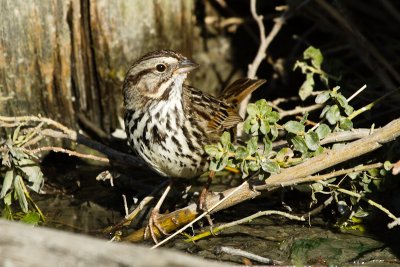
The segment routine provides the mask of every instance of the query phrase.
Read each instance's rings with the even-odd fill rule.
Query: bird
[[[146,54],[133,63],[128,70],[123,83],[124,115],[125,128],[129,147],[154,171],[164,177],[175,179],[189,179],[197,177],[208,170],[207,156],[204,150],[206,145],[218,142],[222,133],[234,129],[243,119],[238,113],[238,106],[248,95],[265,83],[264,79],[253,79],[243,78],[237,80],[227,87],[217,96],[212,96],[185,83],[189,72],[199,68],[198,64],[179,53],[171,50],[159,50]],[[149,224],[153,223],[156,219],[162,202],[169,190],[170,185],[164,192],[158,203],[153,209]],[[154,241],[157,242],[153,233],[150,226],[150,231]],[[159,230],[163,231],[156,225]]]
[[[166,177],[191,179],[198,176],[208,170],[207,157],[204,150],[205,145],[218,142],[222,133],[234,128],[243,120],[238,113],[238,106],[242,100],[266,81],[262,79],[239,79],[224,89],[217,98],[185,84],[188,73],[200,66],[179,53],[169,50],[162,50],[148,53],[135,62],[128,70],[123,84],[124,106],[125,113],[124,120],[128,143],[129,147],[153,170],[162,176]]]

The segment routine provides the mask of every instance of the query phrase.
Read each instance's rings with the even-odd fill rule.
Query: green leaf
[[[316,151],[314,151],[313,155],[316,156],[317,156],[323,153],[324,152],[324,148],[321,146],[319,146]]]
[[[267,135],[269,133],[270,129],[270,128],[269,124],[268,119],[262,119],[261,122],[260,126],[260,130],[262,134]]]
[[[15,130],[14,129],[12,140],[14,144],[16,142],[19,135],[20,130],[21,126],[20,124]]]
[[[326,73],[324,72],[322,72],[319,76],[319,77],[321,81],[326,87],[327,89],[329,86],[329,79]]]
[[[309,132],[311,133],[307,133],[304,137],[307,147],[312,151],[316,151],[318,149],[319,145],[319,139],[318,134],[314,132]]]
[[[251,103],[249,104],[248,104],[247,108],[247,112],[249,115],[250,116],[256,116],[258,113],[258,107],[255,105],[257,104]]]
[[[23,216],[20,221],[26,223],[34,225],[38,225],[38,224],[40,221],[40,214],[36,212],[29,212]]]
[[[241,165],[242,177],[243,178],[247,177],[249,173],[248,166],[248,165],[247,161],[242,161]]]
[[[323,104],[324,103],[328,100],[329,100],[331,96],[330,97],[330,92],[328,91],[324,91],[317,95],[317,96],[315,100],[315,103],[319,104]]]
[[[23,166],[25,167],[20,167],[20,168],[26,175],[30,184],[27,186],[31,189],[36,192],[39,192],[42,186],[44,181],[43,176],[43,174],[39,166]]]
[[[252,137],[251,139],[247,141],[247,149],[249,154],[252,155],[258,150],[258,137],[254,136],[256,137]]]
[[[320,117],[321,118],[323,118],[329,110],[331,107],[330,105],[326,105],[321,112]]]
[[[389,161],[385,161],[383,166],[385,170],[389,171],[390,170],[393,168],[393,164]]]
[[[257,135],[259,127],[258,121],[257,123],[253,124],[250,130],[250,131],[253,135]]]
[[[374,177],[378,177],[379,173],[379,170],[375,168],[374,169],[370,169],[367,171],[370,175]]]
[[[229,158],[227,157],[225,157],[219,160],[212,160],[210,163],[210,170],[212,170],[216,172],[222,171],[225,168],[229,161]]]
[[[267,138],[264,138],[263,141],[264,145],[264,148],[263,155],[267,156],[272,150],[272,141]]]
[[[307,112],[306,111],[303,115],[303,116],[300,121],[301,124],[305,124],[308,118],[309,113]]]
[[[341,117],[340,120],[339,124],[340,128],[347,131],[347,130],[351,130],[353,128],[353,124],[351,120],[347,118],[343,117]]]
[[[349,116],[349,115],[353,113],[354,109],[352,106],[348,105],[347,104],[344,108],[345,114]]]
[[[260,166],[256,161],[249,161],[248,164],[248,168],[251,170],[249,171],[255,172],[259,170]]]
[[[339,93],[339,94],[336,95],[336,99],[338,102],[340,106],[344,108],[344,107],[348,106],[348,104],[347,100],[343,95]]]
[[[303,53],[304,60],[305,59],[311,59],[311,64],[317,69],[321,69],[321,67],[323,60],[323,56],[320,50],[312,46],[309,46]]]
[[[20,175],[16,175],[15,179],[14,180],[14,187],[16,195],[16,197],[18,200],[21,208],[24,213],[27,213],[28,211],[28,203],[25,194],[25,186],[22,178]]]
[[[231,145],[231,136],[229,132],[225,132],[221,135],[220,140],[221,144],[225,147],[229,145],[230,143]]]
[[[275,125],[270,125],[270,132],[272,136],[272,141],[276,139],[277,138],[279,133],[278,130],[277,126],[274,124]]]
[[[293,70],[297,70],[295,69],[300,68],[302,73],[305,74],[308,72],[308,64],[305,62],[299,61],[297,60],[294,65],[294,66]]]
[[[280,171],[280,167],[279,164],[273,161],[267,160],[265,160],[261,162],[261,167],[265,172],[270,173],[278,173]]]
[[[319,183],[314,183],[310,185],[310,186],[314,192],[322,192],[323,190],[323,185]]]
[[[291,148],[285,147],[280,150],[279,151],[276,156],[276,160],[279,162],[285,162],[288,158],[292,158],[294,155],[294,153]]]
[[[11,169],[5,173],[4,181],[3,182],[2,189],[0,193],[0,198],[4,198],[8,191],[11,187],[14,179],[14,171]]]
[[[299,95],[302,101],[303,99],[303,102],[306,98],[310,96],[313,91],[315,83],[313,76],[313,73],[307,73],[306,75],[306,79],[301,86],[299,90]]]
[[[214,145],[205,145],[204,149],[207,154],[211,157],[214,157],[214,159],[219,152],[220,152],[216,146]]]
[[[268,120],[270,124],[273,124],[277,122],[278,120],[279,122],[280,117],[279,113],[275,111],[271,111],[268,115]]]
[[[250,133],[251,125],[251,118],[249,117],[247,117],[243,125],[243,126],[245,133],[248,133],[246,134]]]
[[[265,99],[261,99],[255,102],[255,103],[261,116],[264,116],[268,114],[272,111],[272,108],[270,107]]]
[[[320,124],[315,131],[315,133],[319,136],[317,137],[321,140],[325,138],[331,131],[331,130],[328,125],[324,124]]]
[[[304,139],[305,138],[303,138],[299,136],[296,136],[292,138],[291,141],[294,147],[294,149],[302,153],[303,154],[307,152],[308,152],[308,148],[306,143]]]
[[[235,153],[235,158],[241,160],[247,158],[250,154],[247,148],[243,146],[238,146]]]
[[[6,194],[3,200],[4,200],[4,204],[8,206],[11,206],[12,202],[12,191],[10,191],[10,192]]]
[[[337,123],[340,119],[340,113],[339,109],[337,105],[334,105],[330,107],[326,114],[326,118],[331,125],[333,125]]]
[[[305,126],[299,122],[295,121],[289,121],[284,124],[284,127],[288,132],[293,133],[297,135],[304,134],[305,128]]]

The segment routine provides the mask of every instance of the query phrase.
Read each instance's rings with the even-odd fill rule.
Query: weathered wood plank
[[[100,267],[105,266],[109,267],[114,266],[133,266],[137,267],[146,266],[162,267],[163,266],[208,266],[212,267],[225,266],[224,264],[215,262],[208,261],[174,251],[170,251],[163,249],[151,250],[147,247],[132,244],[112,243],[90,237],[39,227],[34,227],[27,225],[0,220],[0,227],[1,231],[0,240],[0,266],[39,266],[43,267],[64,266],[96,266]]]

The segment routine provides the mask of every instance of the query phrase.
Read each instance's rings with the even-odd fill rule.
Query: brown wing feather
[[[226,87],[221,93],[219,97],[221,99],[223,99],[232,104],[237,105],[244,100],[245,97],[250,94],[257,89],[263,84],[267,81],[263,79],[255,79],[243,78],[237,80],[231,84]]]
[[[238,114],[236,110],[235,106],[215,97],[206,94],[192,87],[186,86],[185,85],[184,90],[185,108],[190,111],[197,121],[202,127],[204,129],[209,133],[220,133],[233,127],[243,120]]]
[[[192,87],[184,85],[183,91],[185,108],[192,115],[198,124],[209,134],[214,135],[217,137],[224,131],[233,128],[242,120],[237,111],[237,106],[247,95],[251,93],[264,83],[267,81],[263,80],[254,80],[244,78],[246,79],[240,79],[236,81],[223,90],[222,94],[217,98],[206,94]]]

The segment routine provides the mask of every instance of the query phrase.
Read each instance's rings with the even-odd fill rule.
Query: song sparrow
[[[188,73],[199,66],[177,52],[164,50],[146,54],[129,68],[123,86],[126,131],[129,145],[148,165],[160,175],[175,178],[190,178],[195,177],[206,171],[208,166],[203,148],[207,144],[218,141],[222,132],[236,126],[242,119],[237,112],[237,105],[249,94],[263,84],[265,80],[240,79],[226,88],[218,98],[204,93],[194,88],[184,84]]]

